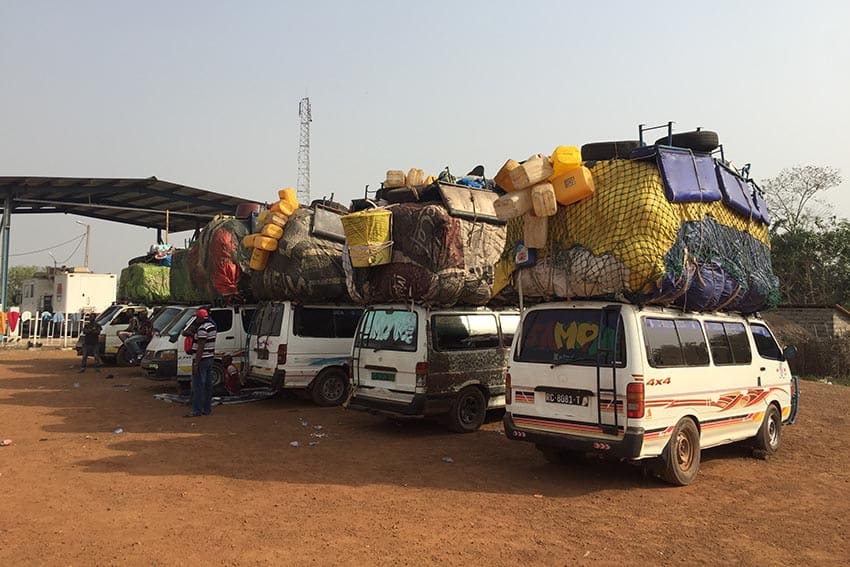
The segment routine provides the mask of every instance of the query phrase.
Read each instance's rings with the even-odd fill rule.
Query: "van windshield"
[[[605,312],[599,309],[543,309],[528,312],[522,324],[522,336],[515,355],[515,361],[543,363],[558,365],[563,364],[612,366],[614,340],[617,335],[617,366],[623,366],[625,362],[625,352],[624,331],[622,319],[617,312]]]
[[[171,342],[175,342],[186,325],[190,320],[194,318],[197,308],[187,308],[182,311],[161,333],[161,335],[169,335]]]
[[[123,305],[113,305],[108,308],[101,314],[97,317],[96,321],[99,325],[104,326],[108,324],[116,313],[122,309],[123,309]]]
[[[152,320],[152,324],[155,332],[160,332],[172,322],[177,315],[181,312],[181,308],[177,307],[165,307],[158,312],[156,316]]]
[[[367,309],[360,320],[355,338],[355,346],[367,349],[405,351],[416,352],[418,342],[418,316],[416,312],[392,309]]]

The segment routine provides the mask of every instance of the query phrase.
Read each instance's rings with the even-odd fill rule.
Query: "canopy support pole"
[[[0,232],[2,232],[2,244],[0,247],[0,254],[2,257],[2,270],[0,273],[0,310],[4,311],[8,311],[7,294],[9,263],[10,229],[11,209],[11,192],[7,191],[4,196],[3,205],[2,224],[0,224]]]

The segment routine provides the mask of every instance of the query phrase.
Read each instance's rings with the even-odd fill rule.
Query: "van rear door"
[[[247,349],[248,369],[248,374],[264,381],[271,381],[278,365],[278,357],[286,354],[280,351],[281,345],[286,345],[285,320],[288,302],[266,302],[259,306],[254,316]]]
[[[411,401],[416,389],[416,364],[426,362],[427,352],[425,345],[425,314],[419,307],[409,310],[404,307],[374,307],[366,310],[361,319],[355,336],[353,353],[354,357],[353,363],[354,385],[358,390],[356,395],[406,403]]]
[[[511,373],[513,397],[511,410],[517,421],[524,416],[545,418],[539,428],[563,428],[576,432],[589,425],[613,432],[614,425],[625,427],[625,402],[622,391],[626,353],[622,318],[619,309],[548,307],[528,311],[523,318],[521,336],[515,352]],[[619,383],[621,393],[615,396],[615,381]]]

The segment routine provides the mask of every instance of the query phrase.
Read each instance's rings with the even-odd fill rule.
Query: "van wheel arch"
[[[309,388],[310,394],[313,400],[317,405],[325,407],[336,406],[342,404],[345,400],[351,387],[347,370],[344,366],[332,366],[323,369],[314,379]]]

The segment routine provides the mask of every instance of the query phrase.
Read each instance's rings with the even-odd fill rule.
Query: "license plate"
[[[589,404],[589,398],[583,395],[566,393],[559,393],[545,392],[545,402],[550,403],[554,403],[587,407]]]
[[[394,382],[395,378],[395,374],[390,373],[378,372],[372,372],[371,375],[372,380],[377,381],[385,381]]]

